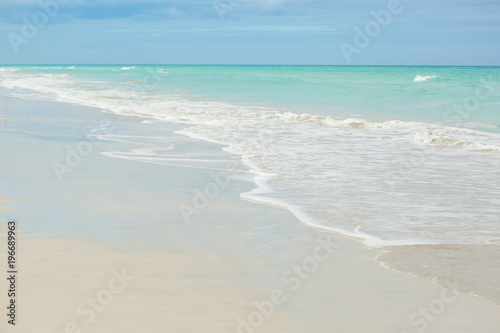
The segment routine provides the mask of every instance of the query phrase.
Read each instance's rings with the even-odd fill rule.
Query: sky
[[[0,64],[251,64],[274,65],[451,65],[500,66],[500,0],[246,0],[0,0]]]

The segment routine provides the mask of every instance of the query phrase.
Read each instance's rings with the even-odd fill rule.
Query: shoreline
[[[492,244],[488,245],[437,244],[428,245],[415,245],[399,246],[395,248],[380,249],[381,253],[375,259],[382,267],[400,273],[431,281],[436,285],[442,287],[446,285],[462,293],[478,299],[500,308],[500,290],[497,282],[500,278],[500,273],[496,272],[494,267],[500,267],[500,256],[494,254],[499,252],[499,247]],[[485,271],[477,269],[469,263],[476,262],[487,261],[481,264],[489,265],[493,268],[486,277]],[[435,274],[436,267],[451,266],[447,273],[440,270],[440,274]],[[437,255],[437,251],[446,253]],[[452,256],[449,249],[453,250]],[[455,259],[460,256],[460,261]]]
[[[56,223],[49,227],[44,239],[24,239],[22,248],[29,248],[28,272],[38,277],[24,282],[26,298],[29,291],[37,291],[37,303],[50,298],[52,292],[57,291],[56,302],[67,305],[78,300],[64,298],[66,293],[72,295],[78,291],[72,287],[87,284],[82,295],[95,294],[90,271],[63,251],[71,249],[79,253],[78,258],[87,260],[89,250],[94,249],[97,257],[105,254],[122,260],[134,254],[151,263],[148,267],[160,269],[154,272],[141,271],[157,290],[141,297],[139,288],[134,295],[142,301],[135,304],[131,298],[125,306],[116,305],[122,312],[153,297],[158,303],[149,309],[160,315],[165,308],[159,304],[176,292],[182,296],[196,297],[195,289],[214,301],[220,294],[208,292],[221,285],[229,291],[227,300],[213,307],[229,315],[210,322],[214,331],[236,332],[238,319],[254,312],[253,300],[267,300],[270,290],[284,289],[281,275],[297,262],[304,262],[316,247],[318,238],[333,237],[340,246],[337,253],[315,271],[316,282],[306,284],[296,293],[289,293],[291,299],[281,307],[276,320],[259,327],[262,332],[304,332],[309,325],[321,333],[336,324],[352,332],[364,332],[370,328],[374,332],[400,331],[416,328],[408,322],[408,315],[438,298],[442,290],[423,278],[413,278],[382,267],[375,259],[377,252],[365,247],[361,242],[339,235],[312,229],[298,222],[291,211],[240,200],[241,194],[254,187],[246,181],[232,178],[229,186],[222,191],[201,214],[195,215],[191,225],[185,225],[178,214],[178,204],[193,201],[193,194],[187,189],[200,188],[214,181],[206,173],[198,170],[109,158],[99,153],[106,151],[129,151],[137,145],[104,141],[93,154],[58,188],[48,192],[48,198],[60,191],[58,205],[67,210],[75,210],[66,218],[75,218],[75,229],[85,227],[76,234],[93,240],[68,240],[46,238],[58,229]],[[485,331],[496,332],[500,324],[496,318],[498,309],[464,294],[448,306],[451,313],[446,312],[429,332],[453,332],[457,322],[465,323],[464,333],[479,317]],[[67,142],[49,142],[54,149],[33,150],[33,160],[50,161],[64,151]],[[36,211],[31,214],[22,212],[21,223],[43,217],[50,218],[54,212],[35,200],[24,203]],[[211,153],[221,146],[180,139],[180,135],[169,134],[179,147],[201,144],[205,152]],[[171,291],[159,277],[169,278],[171,270],[185,275],[185,279],[175,280],[180,289]],[[35,141],[39,147],[49,147],[37,138],[28,137],[12,139],[14,147],[28,147]],[[54,179],[45,180],[51,169],[30,175],[38,182],[32,190],[42,189]],[[148,231],[141,228],[134,219],[115,212],[119,209],[148,221]],[[87,217],[107,216],[109,220],[104,226],[104,237],[100,235],[103,219],[87,227]],[[184,253],[182,262],[161,270],[158,265],[173,260],[176,252]],[[199,271],[200,253],[208,254],[213,266]],[[189,306],[175,311],[178,300],[169,300],[168,310],[179,315],[189,312]],[[392,321],[382,320],[390,311],[400,313],[400,318]],[[54,270],[62,272],[64,279],[51,282],[50,277]],[[87,193],[63,198],[64,194],[73,193],[75,188],[83,188]],[[189,330],[174,319],[162,318],[179,329]],[[76,271],[87,272],[87,280],[74,280]],[[115,325],[118,317],[109,316],[102,325]],[[92,110],[64,104],[61,109]],[[133,322],[121,322],[125,332],[130,329]],[[48,319],[37,318],[34,322],[49,325]],[[104,327],[96,323],[91,329],[97,332]],[[107,244],[118,245],[121,250],[111,250]],[[111,267],[109,260],[98,264],[102,267]],[[101,283],[109,272],[102,268]],[[89,181],[99,184],[100,188],[90,187]],[[151,331],[159,330],[151,320]],[[63,104],[34,101],[46,105]],[[129,121],[125,126],[134,126],[135,121]],[[55,265],[47,267],[42,263],[51,262]],[[305,297],[305,306],[297,295]],[[44,292],[43,285],[53,288]],[[42,229],[28,235],[39,235]],[[31,198],[41,199],[36,192]],[[63,292],[57,282],[65,286]],[[226,304],[237,304],[234,309]],[[135,193],[126,193],[132,187]],[[198,314],[207,314],[198,308]],[[140,272],[142,268],[131,265]]]
[[[494,256],[494,253],[500,253],[500,247],[493,244],[460,244],[438,243],[423,243],[408,241],[386,241],[372,235],[365,234],[357,230],[350,232],[342,229],[325,226],[319,221],[308,215],[304,208],[295,205],[289,202],[276,198],[266,197],[265,193],[273,193],[268,184],[268,176],[260,171],[257,167],[244,156],[234,152],[231,148],[216,141],[212,141],[206,138],[188,133],[183,130],[175,132],[191,138],[206,141],[220,145],[222,149],[242,158],[242,163],[253,173],[252,181],[255,186],[250,191],[239,194],[241,199],[259,204],[286,210],[292,214],[301,224],[313,229],[338,235],[359,242],[366,248],[379,253],[374,260],[384,268],[398,273],[405,274],[430,281],[437,286],[457,290],[464,294],[474,297],[500,308],[500,289],[495,282],[500,281],[500,271],[495,271],[494,267],[500,267],[500,256]],[[448,260],[447,256],[435,251],[433,259],[419,258],[418,262],[414,257],[406,255],[414,248],[424,249],[428,252],[435,248],[448,248],[455,247],[460,250],[465,249],[474,249],[490,247],[490,250],[478,253],[474,257],[466,251],[461,251],[467,261],[455,256],[455,260],[463,260],[456,265],[462,270],[455,270],[454,274],[461,277],[451,277],[449,273],[435,270],[442,266],[453,266],[455,262]],[[492,276],[488,282],[484,282],[481,277],[477,277],[475,271],[467,267],[467,262],[484,260],[485,256],[494,262],[486,261],[482,267],[476,267],[480,271]],[[399,260],[403,260],[405,264],[401,264]]]

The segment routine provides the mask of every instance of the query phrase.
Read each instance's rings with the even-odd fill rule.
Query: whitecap
[[[434,75],[430,76],[425,76],[417,75],[413,81],[414,82],[422,82],[426,81],[430,79],[433,79],[438,78]]]

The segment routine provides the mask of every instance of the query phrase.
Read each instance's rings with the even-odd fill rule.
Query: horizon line
[[[61,63],[60,64],[54,63],[42,63],[40,64],[29,63],[25,64],[0,64],[0,66],[258,66],[279,67],[283,67],[287,66],[290,67],[294,66],[299,67],[372,67],[500,67],[500,65],[401,65],[379,64],[363,64],[357,65],[335,64],[188,64],[144,63],[140,63],[136,64],[132,63],[97,63],[93,64]]]

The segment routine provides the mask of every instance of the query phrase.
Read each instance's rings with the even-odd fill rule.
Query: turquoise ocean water
[[[251,192],[242,194],[243,198],[287,207],[305,224],[360,238],[369,246],[419,244],[500,244],[500,67],[357,67],[311,66],[56,66],[5,66],[0,68],[0,83],[11,95],[25,98],[51,100],[101,108],[106,112],[137,116],[140,122],[172,122],[186,125],[180,133],[195,138],[223,144],[226,150],[241,157],[252,171],[252,179],[258,186]],[[168,150],[159,150],[154,153],[137,150],[133,153],[109,156],[148,162],[169,159]],[[114,140],[113,135],[101,139]]]

